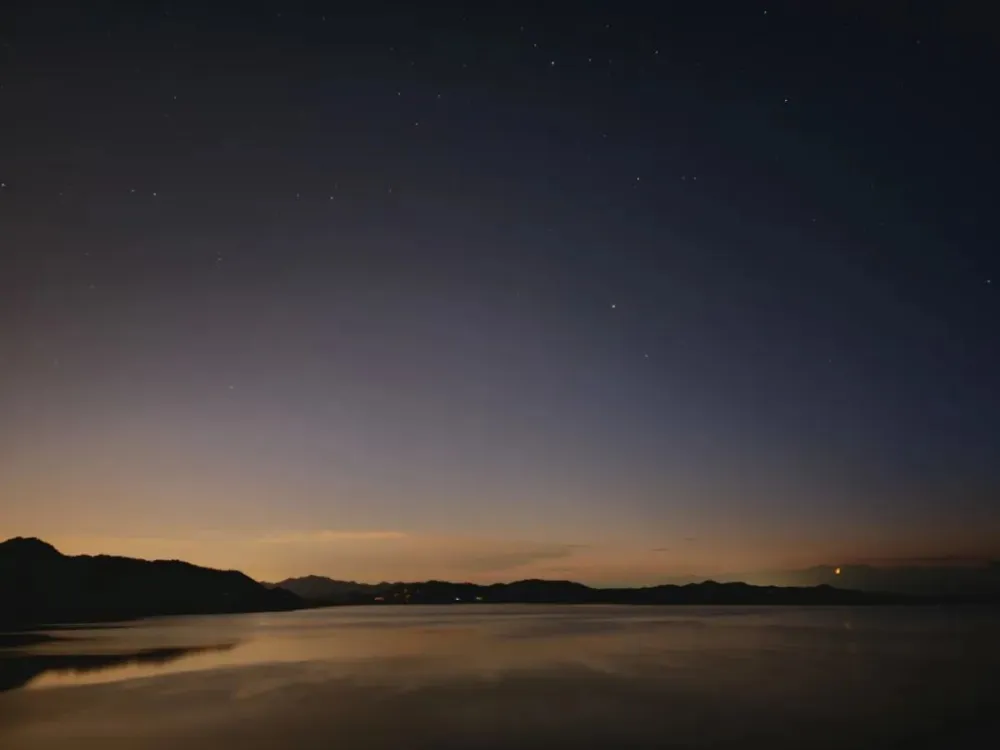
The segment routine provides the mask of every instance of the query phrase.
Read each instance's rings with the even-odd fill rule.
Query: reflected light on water
[[[681,746],[882,747],[939,726],[973,727],[1000,664],[995,634],[1000,618],[992,613],[954,615],[946,610],[845,608],[578,607],[461,605],[446,607],[356,607],[278,614],[148,620],[113,628],[48,631],[58,639],[0,651],[0,669],[7,692],[0,692],[0,747],[79,747],[85,739],[97,746],[215,748],[223,746],[325,748],[335,739],[346,748],[469,748],[628,747],[661,747],[664,736]]]

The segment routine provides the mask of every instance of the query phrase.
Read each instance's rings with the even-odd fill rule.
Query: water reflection
[[[236,643],[201,647],[166,647],[146,649],[132,652],[108,654],[86,653],[72,654],[0,653],[0,692],[24,687],[35,681],[49,677],[48,684],[84,684],[88,682],[86,674],[116,669],[126,672],[115,676],[118,680],[143,673],[155,674],[155,669],[192,655],[214,653],[233,649]]]
[[[991,688],[1000,663],[1000,618],[995,613],[939,610],[483,606],[424,608],[347,608],[294,613],[150,620],[119,628],[48,632],[56,639],[9,651],[14,662],[49,665],[0,696],[0,747],[97,747],[210,749],[219,747],[480,749],[724,747],[894,747],[913,743],[960,747],[963,736],[982,731],[1000,714],[1000,696]],[[101,671],[65,671],[96,657]]]

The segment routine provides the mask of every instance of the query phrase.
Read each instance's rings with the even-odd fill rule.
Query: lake
[[[49,629],[38,635],[53,639],[0,649],[0,749],[27,748],[292,748],[475,750],[573,748],[788,748],[993,747],[1000,714],[1000,614],[991,610],[922,608],[620,607],[611,606],[459,605],[431,607],[346,607],[287,613],[165,618],[102,626]]]

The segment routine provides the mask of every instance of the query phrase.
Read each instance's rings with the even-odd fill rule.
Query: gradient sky
[[[0,536],[38,535],[66,551],[180,558],[273,579],[310,573],[357,579],[568,577],[595,583],[646,583],[680,576],[884,560],[1000,556],[1000,246],[995,225],[998,122],[983,84],[998,67],[997,41],[980,18],[919,12],[922,4],[747,2],[521,4],[419,11],[413,4],[226,3],[52,3],[31,1],[4,11],[0,44]]]

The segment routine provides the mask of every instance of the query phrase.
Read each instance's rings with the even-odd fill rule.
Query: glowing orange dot
[[[842,568],[838,567],[834,569],[835,575],[840,575],[841,573],[841,569]]]

